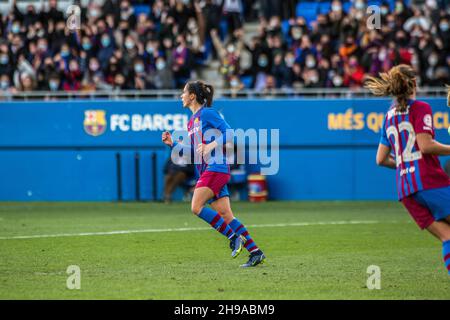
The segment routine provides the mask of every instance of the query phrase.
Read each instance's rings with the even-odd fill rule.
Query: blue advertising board
[[[67,101],[61,102],[10,102],[0,104],[0,201],[19,200],[48,201],[56,200],[97,201],[117,200],[119,188],[123,200],[135,200],[138,188],[140,200],[161,199],[163,179],[162,169],[170,151],[161,144],[161,132],[185,129],[191,112],[183,108],[178,101]],[[214,106],[234,129],[279,129],[279,169],[277,174],[268,177],[270,198],[276,200],[341,200],[392,199],[396,197],[394,172],[375,165],[375,155],[384,114],[390,103],[387,99],[319,99],[284,100],[266,99],[260,100],[217,100]],[[445,143],[450,143],[450,138],[447,132],[449,125],[449,110],[444,99],[425,99],[433,108],[437,139]],[[120,154],[120,178],[118,172],[117,154]],[[136,181],[136,163],[139,167],[138,181]]]

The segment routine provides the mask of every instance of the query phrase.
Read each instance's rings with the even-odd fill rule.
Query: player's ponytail
[[[375,96],[395,96],[397,101],[396,106],[397,111],[402,112],[406,110],[409,97],[415,93],[416,87],[416,79],[414,70],[410,66],[402,64],[392,68],[386,73],[380,73],[380,78],[372,77],[370,76],[366,82],[365,87],[371,91]]]
[[[212,105],[214,93],[214,89],[212,85],[210,85],[203,83],[203,89],[206,100],[206,105],[207,107],[211,107]]]

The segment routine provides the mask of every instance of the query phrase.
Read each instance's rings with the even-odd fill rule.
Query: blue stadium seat
[[[319,3],[319,14],[327,14],[331,9],[331,2],[323,2]]]
[[[307,23],[310,24],[310,22],[316,19],[319,6],[320,5],[316,2],[301,2],[297,5],[296,10],[296,16],[298,17],[300,16],[304,17]]]
[[[245,88],[251,88],[252,83],[253,81],[253,77],[251,76],[241,76],[240,79],[243,84],[244,84]]]
[[[149,15],[151,11],[150,5],[135,5],[133,6],[134,10],[134,14],[137,16],[143,13],[147,15]]]
[[[383,5],[382,4],[382,1],[380,0],[368,0],[367,3],[367,7],[374,5],[379,6]]]
[[[389,4],[390,11],[393,11],[395,8],[395,0],[388,0],[388,4]]]
[[[349,12],[352,5],[352,3],[350,2],[344,2],[342,6],[343,7],[343,11],[346,13],[348,13]]]
[[[289,22],[289,20],[283,20],[281,24],[281,26],[282,32],[285,38],[288,37],[290,27]]]

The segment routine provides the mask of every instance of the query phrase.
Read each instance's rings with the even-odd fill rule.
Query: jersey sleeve
[[[211,127],[219,130],[222,134],[220,137],[217,137],[218,142],[222,143],[223,145],[227,143],[227,138],[226,131],[231,128],[228,123],[224,120],[216,110],[212,109],[208,109],[204,114],[204,119],[202,119],[202,120],[207,122]]]
[[[428,133],[434,137],[434,133],[433,116],[431,107],[428,103],[420,102],[414,107],[411,121],[414,128],[415,134],[422,133]]]
[[[386,121],[386,117],[385,115],[381,129],[381,135],[379,143],[389,147],[391,147],[386,131],[386,125],[385,127]]]

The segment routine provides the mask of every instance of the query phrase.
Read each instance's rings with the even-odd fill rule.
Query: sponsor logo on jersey
[[[406,168],[401,170],[400,172],[400,176],[402,176],[406,174],[414,173],[416,169],[414,166],[409,167],[411,168]]]
[[[430,127],[431,129],[432,125],[432,116],[430,114],[426,114],[424,117],[424,123],[426,127]]]

